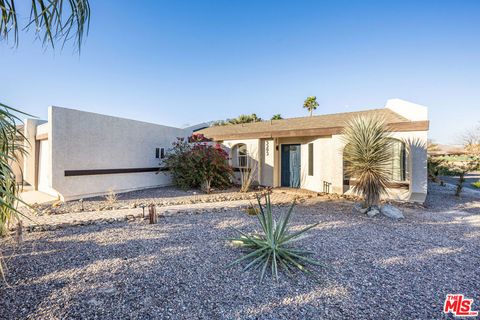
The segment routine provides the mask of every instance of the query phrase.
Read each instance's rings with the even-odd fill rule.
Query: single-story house
[[[233,168],[252,167],[256,170],[258,184],[265,186],[301,188],[319,192],[331,192],[341,194],[351,192],[353,182],[344,172],[343,150],[345,145],[342,139],[342,131],[348,121],[357,116],[377,115],[384,118],[395,142],[392,152],[391,174],[392,182],[388,191],[388,197],[397,200],[424,202],[427,192],[427,137],[429,126],[427,107],[397,99],[389,99],[384,108],[372,110],[258,122],[246,124],[215,126],[196,131],[197,133],[222,144],[229,149]]]
[[[223,144],[230,152],[232,165],[238,169],[256,163],[256,181],[263,186],[302,188],[318,192],[343,193],[350,192],[353,181],[344,174],[342,131],[348,119],[360,115],[379,115],[384,117],[391,131],[392,138],[397,140],[393,153],[392,168],[392,182],[388,196],[395,199],[424,202],[427,191],[427,156],[426,145],[429,124],[426,107],[397,99],[390,99],[383,109],[269,121],[247,124],[208,127],[205,123],[183,129],[59,107],[48,107],[48,120],[26,119],[22,130],[26,138],[25,145],[29,152],[22,160],[24,181],[36,190],[67,200],[103,195],[111,191],[122,192],[169,185],[171,180],[167,172],[157,174],[163,157],[178,137],[186,138],[194,132],[203,134],[212,140]]]
[[[30,185],[36,190],[58,197],[62,200],[69,200],[106,194],[111,191],[122,192],[169,185],[170,181],[168,174],[157,174],[163,157],[177,137],[189,137],[194,130],[206,124],[187,128],[179,128],[143,122],[53,106],[48,108],[48,120],[28,119],[24,121],[23,132],[26,138],[25,145],[28,151],[23,160],[23,175],[25,183]]]

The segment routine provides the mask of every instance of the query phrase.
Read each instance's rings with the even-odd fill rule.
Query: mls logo
[[[447,314],[451,312],[454,316],[463,317],[473,317],[478,316],[479,312],[477,311],[472,311],[473,299],[464,298],[464,294],[447,294],[444,305],[443,313]]]

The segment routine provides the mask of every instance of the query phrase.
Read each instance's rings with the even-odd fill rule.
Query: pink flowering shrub
[[[187,140],[193,143],[186,142],[182,137],[173,143],[173,147],[168,153],[164,161],[165,165],[168,167],[175,185],[183,189],[194,188],[201,188],[208,193],[213,188],[224,188],[229,186],[232,181],[233,171],[228,162],[228,153],[218,144],[212,145],[205,142],[203,137],[191,137]]]

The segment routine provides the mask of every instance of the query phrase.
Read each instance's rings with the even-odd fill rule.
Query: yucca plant
[[[389,166],[393,156],[392,151],[393,141],[390,137],[384,119],[377,117],[367,117],[361,116],[356,117],[349,121],[343,131],[343,140],[346,145],[343,153],[345,169],[345,173],[348,177],[353,178],[355,183],[353,189],[357,193],[364,197],[364,208],[369,208],[374,205],[378,205],[381,195],[386,193],[387,186],[391,179],[391,170]]]
[[[288,211],[277,220],[274,217],[270,200],[270,196],[266,193],[265,198],[265,205],[261,204],[260,197],[257,198],[259,211],[257,215],[262,231],[250,234],[235,229],[241,236],[229,239],[233,243],[249,250],[250,252],[226,266],[231,267],[245,261],[249,263],[242,269],[245,271],[252,268],[261,269],[260,276],[260,282],[263,281],[267,268],[270,267],[273,279],[278,279],[278,269],[281,268],[286,271],[290,276],[294,270],[299,270],[305,273],[312,273],[305,264],[321,265],[319,261],[307,257],[315,252],[296,248],[292,245],[294,241],[299,239],[307,231],[318,225],[314,224],[295,232],[290,232],[288,224],[292,214],[295,203],[294,201]]]

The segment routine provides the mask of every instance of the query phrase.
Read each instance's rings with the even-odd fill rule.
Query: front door
[[[300,144],[290,144],[286,145],[281,145],[281,186],[284,187],[300,188],[301,157],[300,148]]]

